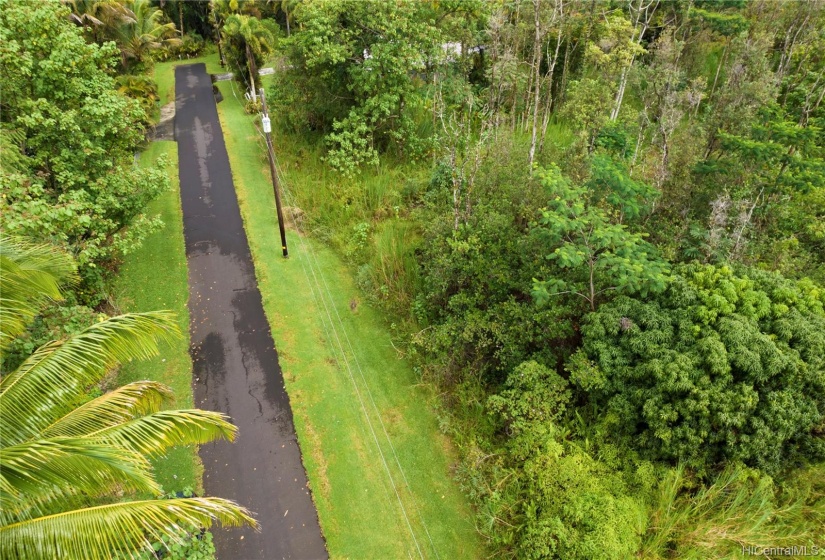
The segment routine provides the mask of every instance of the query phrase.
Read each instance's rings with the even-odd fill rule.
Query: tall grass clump
[[[360,286],[400,317],[409,314],[411,304],[419,288],[419,272],[416,251],[420,243],[421,234],[417,224],[403,219],[391,219],[382,222],[374,233],[368,260],[359,270],[358,278]]]
[[[742,553],[743,547],[784,547],[821,545],[822,532],[825,521],[825,466],[821,465],[806,469],[780,486],[771,478],[754,470],[734,464],[721,472],[712,484],[700,487],[683,469],[672,469],[660,484],[658,493],[654,498],[649,518],[649,528],[642,547],[640,557],[654,559],[675,557],[689,559],[729,558]]]

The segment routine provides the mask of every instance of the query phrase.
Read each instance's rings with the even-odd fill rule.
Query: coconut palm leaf
[[[91,36],[96,42],[112,35],[117,27],[125,23],[134,22],[134,14],[118,0],[68,0],[64,2],[71,8],[72,12],[69,16],[71,20],[91,32]]]
[[[92,438],[149,456],[158,456],[171,447],[179,445],[207,443],[219,438],[234,440],[238,428],[227,421],[227,417],[220,413],[194,409],[190,410],[171,410],[157,412],[87,435]]]
[[[29,560],[64,558],[82,558],[90,560],[109,559],[118,552],[134,557],[134,552],[142,549],[151,550],[151,542],[160,540],[162,535],[174,535],[169,530],[174,527],[175,533],[197,527],[209,527],[215,521],[231,526],[246,524],[257,526],[249,511],[229,501],[217,498],[184,498],[180,499],[136,501],[112,504],[65,512],[10,524],[0,528],[0,558],[25,558]]]
[[[198,444],[220,437],[234,439],[235,429],[222,414],[195,410],[160,411],[173,396],[167,386],[149,381],[135,382],[86,402],[87,392],[114,366],[125,361],[157,355],[159,341],[179,334],[174,315],[164,312],[123,315],[103,321],[64,341],[44,344],[16,370],[0,379],[0,558],[93,558],[132,557],[164,536],[175,539],[183,531],[209,525],[215,520],[234,525],[245,523],[255,525],[248,512],[229,501],[207,498],[129,502],[101,505],[102,500],[122,499],[124,492],[161,494],[147,457],[179,444]],[[4,237],[0,246],[0,271],[3,280],[0,316],[4,344],[23,329],[44,300],[60,298],[59,284],[75,272],[71,262],[38,245],[11,242]]]
[[[114,317],[90,327],[65,342],[54,342],[41,347],[16,370],[0,381],[0,444],[7,445],[18,443],[36,435],[40,430],[50,425],[65,412],[66,403],[81,395],[87,386],[100,380],[111,367],[130,360],[155,356],[158,352],[158,339],[177,335],[179,330],[172,314],[165,312],[152,312]]]
[[[0,235],[0,283],[3,287],[0,291],[0,351],[4,350],[11,341],[21,333],[47,300],[61,300],[60,285],[76,281],[76,268],[70,256],[48,245],[34,244]]]
[[[55,439],[33,441],[3,448],[0,458],[0,502],[4,515],[14,515],[14,511],[21,511],[36,503],[46,503],[56,495],[71,495],[79,490],[87,492],[100,487],[107,488],[116,483],[122,486],[124,490],[160,494],[161,490],[151,476],[147,460],[136,452],[87,439],[69,438],[53,438]]]
[[[129,6],[134,16],[133,21],[119,27],[116,39],[121,51],[124,65],[127,59],[132,59],[138,62],[145,60],[152,51],[160,48],[179,45],[181,40],[177,38],[177,31],[173,23],[161,23],[163,15],[161,10],[151,5],[150,0],[134,0]]]
[[[42,430],[41,437],[55,437],[59,436],[72,437],[87,435],[109,427],[116,426],[140,416],[158,411],[163,403],[173,400],[171,389],[161,383],[149,381],[138,381],[126,385],[109,392],[70,411]]]

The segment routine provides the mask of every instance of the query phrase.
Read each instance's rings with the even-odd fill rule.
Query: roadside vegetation
[[[114,282],[113,299],[119,312],[143,312],[162,309],[174,312],[177,326],[181,336],[171,341],[161,355],[150,360],[129,363],[118,371],[117,385],[142,380],[157,381],[169,386],[175,394],[175,406],[189,408],[193,406],[191,364],[189,349],[188,279],[177,171],[177,148],[175,142],[152,142],[140,156],[141,166],[154,166],[161,157],[165,158],[165,171],[173,188],[147,205],[147,212],[156,213],[164,225],[158,231],[148,235],[140,247],[125,257]],[[155,463],[156,478],[166,493],[190,491],[200,495],[202,491],[199,460],[194,447],[178,447],[171,450]]]
[[[145,152],[141,166],[134,165],[135,151],[142,147],[145,131],[158,113],[158,93],[151,75],[154,59],[185,55],[173,26],[151,2],[101,3],[0,3],[0,61],[4,78],[0,140],[3,235],[0,250],[2,324],[0,414],[3,423],[1,556],[11,558],[111,558],[165,555],[174,558],[212,557],[214,550],[207,528],[214,522],[231,525],[254,522],[247,511],[228,500],[195,496],[201,485],[194,451],[197,445],[220,437],[232,439],[236,430],[222,415],[193,409],[188,345],[187,282],[178,190],[174,143],[154,144]]]

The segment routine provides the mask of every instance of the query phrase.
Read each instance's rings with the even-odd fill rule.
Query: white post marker
[[[271,121],[269,117],[265,115],[262,118],[263,131],[268,134],[271,133]]]

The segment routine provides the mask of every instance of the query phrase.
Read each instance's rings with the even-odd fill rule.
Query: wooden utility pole
[[[283,256],[288,258],[288,253],[282,209],[273,149],[271,138],[271,122],[268,113],[264,88],[259,89],[260,99],[262,103],[263,115],[262,120],[268,151],[268,155],[271,175],[276,205],[276,208],[282,246]]]

